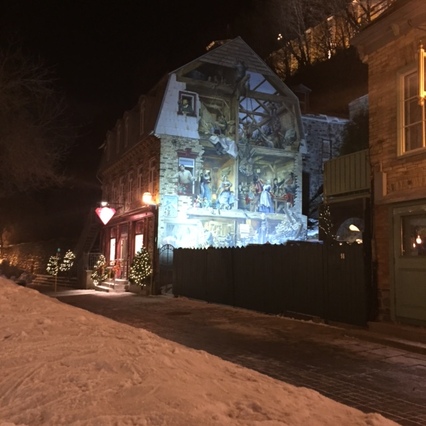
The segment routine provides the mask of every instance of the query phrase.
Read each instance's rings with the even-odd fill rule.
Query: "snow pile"
[[[200,351],[193,350],[165,340],[143,329],[137,329],[62,303],[32,289],[20,286],[4,278],[0,279],[0,426],[64,425],[68,426],[151,425],[183,426],[236,425],[246,426],[303,425],[352,425],[387,426],[396,424],[378,414],[366,414],[331,400],[314,391],[289,385]]]

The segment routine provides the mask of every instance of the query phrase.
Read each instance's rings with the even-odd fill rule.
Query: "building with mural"
[[[138,104],[124,115],[107,134],[98,175],[101,181],[103,198],[117,212],[102,230],[102,249],[112,261],[129,262],[143,244],[155,258],[155,251],[165,245],[193,248],[246,246],[250,244],[280,244],[305,237],[307,218],[302,213],[302,148],[305,144],[303,128],[298,98],[239,36],[216,48],[165,76],[150,92],[140,97]],[[146,201],[148,194],[152,201]]]

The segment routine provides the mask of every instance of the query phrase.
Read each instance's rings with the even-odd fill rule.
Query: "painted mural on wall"
[[[159,246],[170,243],[176,247],[221,247],[244,246],[250,244],[280,244],[290,240],[303,238],[306,227],[306,218],[301,215],[301,159],[299,148],[302,135],[297,120],[298,109],[261,74],[249,71],[243,61],[237,61],[233,67],[216,66],[212,64],[203,64],[183,75],[184,83],[177,80],[170,96],[175,95],[176,102],[169,102],[168,120],[176,120],[180,135],[161,134],[163,161],[160,184],[162,196],[160,204]],[[188,137],[180,130],[185,126]]]

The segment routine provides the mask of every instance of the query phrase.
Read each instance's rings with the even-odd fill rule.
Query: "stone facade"
[[[306,177],[308,184],[304,194],[306,198],[309,217],[318,218],[318,208],[322,200],[319,196],[322,192],[323,176],[323,163],[339,155],[342,142],[343,132],[349,120],[323,115],[316,115],[304,114],[302,118],[305,133],[306,147],[303,157],[303,172]]]

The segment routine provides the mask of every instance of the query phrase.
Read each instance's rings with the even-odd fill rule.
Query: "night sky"
[[[114,126],[115,120],[123,115],[124,111],[133,107],[140,96],[156,84],[165,74],[205,53],[205,48],[212,40],[237,37],[235,22],[247,13],[251,0],[219,0],[209,3],[203,1],[137,0],[118,0],[114,1],[98,0],[0,0],[0,44],[5,44],[11,36],[23,41],[24,46],[32,55],[40,55],[47,63],[55,68],[59,80],[58,84],[65,93],[71,108],[74,122],[83,127],[73,159],[81,163],[80,168],[91,162],[78,156],[82,144],[91,156],[97,156],[97,147],[101,145],[107,130]]]
[[[106,133],[125,112],[136,104],[139,96],[154,86],[164,75],[205,53],[207,45],[212,41],[240,36],[256,51],[255,45],[265,47],[255,34],[263,33],[261,23],[252,34],[250,27],[250,7],[256,0],[217,0],[213,2],[195,1],[145,0],[0,0],[0,46],[7,46],[10,40],[17,40],[32,55],[39,56],[50,66],[54,68],[58,79],[57,86],[64,94],[69,106],[70,122],[76,126],[78,135],[72,152],[64,166],[64,172],[73,177],[70,187],[35,194],[35,199],[41,206],[41,210],[52,214],[52,232],[74,232],[64,219],[77,216],[77,228],[82,218],[82,209],[93,205],[100,194],[96,174],[101,152],[98,148],[103,143]],[[264,52],[257,51],[260,57]]]

